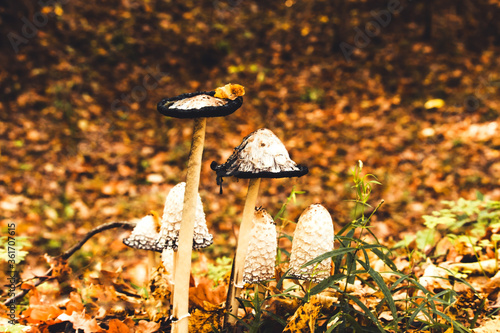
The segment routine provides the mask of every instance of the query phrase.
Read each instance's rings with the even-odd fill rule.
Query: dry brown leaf
[[[160,328],[161,325],[158,323],[150,321],[142,320],[140,320],[136,328],[137,333],[138,332],[145,333],[152,333],[157,332]]]
[[[70,314],[74,312],[80,312],[84,310],[84,306],[81,300],[81,298],[79,294],[75,292],[70,292],[70,297],[68,301],[65,305],[66,310],[65,312],[66,314]]]
[[[473,329],[472,331],[476,333],[500,333],[500,317],[497,316],[492,319],[490,319],[486,321],[479,327]]]
[[[131,331],[129,327],[118,319],[113,319],[109,321],[109,327],[107,331],[105,332],[110,333],[130,333]]]
[[[302,305],[299,308],[290,319],[289,322],[283,331],[283,333],[310,333],[314,332],[316,322],[321,309],[321,303],[317,298],[313,297],[309,302]]]
[[[218,305],[225,301],[227,292],[225,285],[220,285],[213,289],[213,281],[203,276],[196,287],[190,287],[189,297],[190,303],[199,308],[205,309],[205,301],[213,305]]]
[[[44,323],[42,322],[52,323],[63,311],[57,307],[57,306],[45,303],[41,299],[41,297],[38,291],[34,285],[30,283],[23,283],[21,287],[23,289],[31,289],[32,293],[29,299],[29,306],[27,310],[23,312],[23,316],[28,323]]]
[[[212,310],[199,309],[195,309],[191,312],[191,316],[189,318],[189,332],[209,333],[214,331],[214,328],[220,329],[221,323],[223,317],[224,311],[224,307],[216,307],[215,305],[205,304],[205,306]]]
[[[85,311],[79,312],[73,312],[71,316],[65,314],[61,314],[57,319],[64,321],[68,321],[72,323],[74,329],[80,329],[84,331],[84,333],[93,333],[104,332],[97,323],[96,319],[90,319],[86,316]]]

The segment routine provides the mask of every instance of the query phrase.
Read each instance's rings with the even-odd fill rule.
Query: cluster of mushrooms
[[[173,270],[173,332],[187,332],[188,320],[182,320],[188,318],[189,277],[191,266],[191,251],[205,248],[213,243],[213,237],[208,230],[202,203],[198,190],[206,122],[206,117],[217,117],[229,115],[242,106],[243,86],[229,84],[210,92],[197,92],[164,99],[158,103],[158,111],[166,116],[181,118],[194,118],[195,122],[186,182],[180,183],[171,189],[166,199],[162,217],[152,214],[141,219],[129,237],[123,240],[124,244],[134,248],[161,252],[164,265],[167,270]],[[229,316],[229,322],[234,324],[239,304],[237,299],[245,284],[254,284],[274,278],[277,249],[277,236],[275,224],[271,216],[263,208],[255,208],[261,178],[279,178],[300,177],[308,173],[307,167],[298,165],[290,158],[287,150],[278,137],[270,130],[265,128],[257,130],[245,137],[225,163],[221,164],[212,161],[211,168],[215,171],[217,183],[222,191],[223,178],[231,176],[242,179],[250,179],[239,234],[233,269],[233,277],[229,289],[226,307],[234,316]],[[318,264],[302,267],[305,263],[326,252],[333,250],[334,236],[332,219],[326,208],[319,204],[312,204],[300,216],[294,234],[291,253],[289,276],[318,283],[330,275],[331,267],[331,259],[326,259]]]

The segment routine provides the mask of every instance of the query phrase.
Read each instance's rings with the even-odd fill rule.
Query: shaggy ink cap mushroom
[[[217,117],[226,116],[234,112],[241,107],[243,101],[244,89],[241,85],[233,84],[229,84],[225,86],[218,88],[214,91],[187,93],[175,97],[162,99],[157,105],[157,109],[162,115],[178,118],[188,118]]]
[[[169,248],[177,250],[179,239],[179,233],[181,226],[183,211],[183,206],[186,183],[182,182],[172,188],[167,196],[161,221],[161,227],[159,235],[155,244],[155,250],[159,252]],[[213,237],[209,232],[207,227],[205,215],[201,198],[198,193],[196,206],[194,234],[193,241],[193,249],[199,249],[207,247],[213,243]]]
[[[244,265],[243,278],[243,283],[257,283],[263,281],[272,279],[274,276],[277,251],[277,236],[275,224],[271,216],[263,208],[257,208],[254,214],[253,225],[250,234],[250,238]]]
[[[312,204],[300,216],[293,237],[290,261],[290,274],[295,277],[315,282],[319,282],[324,279],[330,276],[331,264],[331,258],[326,259],[315,265],[311,265],[301,268],[304,264],[325,253],[333,250],[334,238],[333,221],[327,209],[323,206],[319,204]]]
[[[245,137],[240,145],[234,149],[233,153],[225,163],[218,165],[215,161],[211,163],[211,168],[216,172],[218,185],[222,186],[223,177],[233,176],[239,178],[277,178],[300,177],[308,173],[308,168],[304,166],[298,165],[291,159],[286,148],[279,138],[269,129],[263,128],[255,131]]]
[[[136,249],[151,250],[155,250],[155,246],[156,240],[158,236],[157,228],[158,222],[158,217],[156,213],[152,213],[144,217],[138,221],[130,236],[123,239],[123,243],[128,246]]]
[[[239,85],[229,84],[212,92],[202,92],[186,94],[171,98],[164,99],[158,103],[157,108],[159,112],[166,116],[181,118],[194,118],[192,142],[189,156],[186,180],[185,199],[182,205],[183,209],[182,225],[179,227],[178,240],[173,242],[172,247],[178,247],[175,258],[176,266],[174,276],[175,286],[172,303],[172,333],[178,333],[188,332],[189,300],[189,277],[191,269],[191,257],[192,249],[191,242],[194,241],[194,247],[199,248],[211,244],[211,239],[206,243],[204,238],[197,237],[195,227],[200,222],[196,220],[196,209],[200,178],[202,158],[206,129],[207,117],[215,117],[229,115],[238,109],[242,104],[242,97],[245,89]]]
[[[223,177],[232,176],[239,178],[250,178],[244,206],[234,263],[234,276],[233,283],[229,286],[228,299],[226,306],[232,317],[228,317],[228,322],[231,326],[235,324],[239,303],[237,299],[244,285],[243,281],[244,263],[249,243],[249,234],[252,228],[252,222],[261,179],[270,178],[299,177],[308,173],[307,167],[297,165],[289,156],[287,149],[275,134],[268,129],[262,128],[245,137],[240,145],[234,149],[233,153],[224,164],[219,165],[213,161],[210,167],[216,172],[218,185],[222,194],[222,183]]]

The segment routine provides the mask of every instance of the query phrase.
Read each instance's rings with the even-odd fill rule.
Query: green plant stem
[[[175,259],[174,285],[173,300],[173,314],[172,333],[188,333],[189,299],[189,286],[191,266],[191,260],[193,241],[197,198],[200,179],[202,156],[205,137],[206,125],[206,118],[196,118],[194,121],[193,135],[191,149],[189,158],[182,218],[179,236],[179,247]]]

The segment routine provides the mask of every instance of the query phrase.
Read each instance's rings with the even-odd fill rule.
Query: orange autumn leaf
[[[79,329],[84,331],[84,333],[96,333],[103,332],[102,328],[98,325],[95,318],[91,319],[86,315],[85,310],[79,313],[74,311],[71,316],[65,314],[61,314],[57,319],[64,321],[68,321],[72,323],[74,329]]]
[[[32,305],[24,312],[24,316],[29,323],[39,323],[46,322],[54,320],[64,312],[55,305],[41,304],[35,304],[37,305]]]
[[[158,331],[160,327],[160,324],[155,322],[143,320],[140,320],[136,328],[137,333],[138,332],[147,333],[153,333]]]
[[[129,327],[118,319],[113,319],[109,321],[109,329],[105,332],[110,333],[130,333],[131,331]]]
[[[233,100],[240,96],[242,96],[246,93],[244,87],[238,84],[233,84],[229,83],[222,87],[220,87],[216,88],[214,97],[219,98],[229,99]]]
[[[213,281],[205,277],[201,277],[200,281],[196,287],[191,287],[189,294],[190,295],[189,299],[191,303],[200,308],[206,309],[204,302],[207,302],[214,305],[218,305],[225,301],[226,297],[227,290],[225,285],[221,285],[213,289]]]
[[[283,331],[285,333],[298,333],[313,332],[321,309],[321,304],[319,300],[314,296],[309,302],[302,305],[298,309],[290,319],[288,324]]]
[[[66,304],[66,309],[65,313],[67,314],[71,314],[74,312],[82,312],[84,309],[84,307],[79,294],[75,292],[71,292],[69,301]]]

